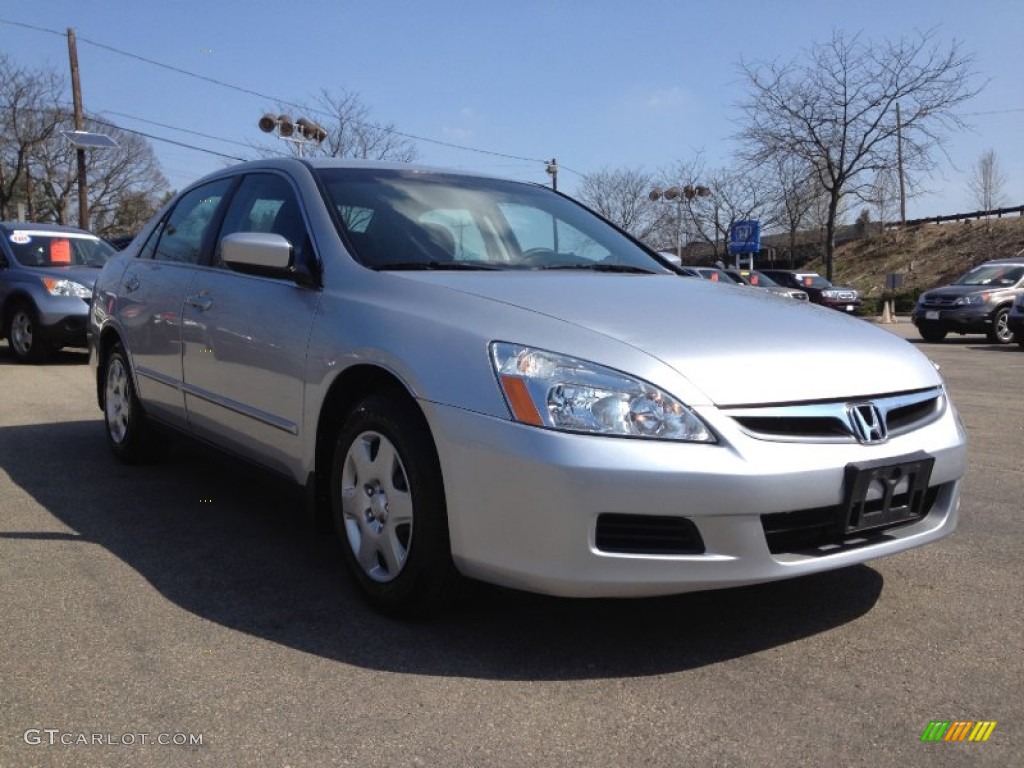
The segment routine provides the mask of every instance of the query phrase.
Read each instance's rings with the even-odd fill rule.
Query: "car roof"
[[[1024,257],[1016,257],[1014,258],[1005,258],[989,260],[979,264],[974,268],[982,266],[995,265],[1024,266]]]
[[[88,235],[96,237],[95,233],[75,227],[70,226],[46,223],[25,222],[17,221],[5,221],[0,223],[0,229],[9,232],[17,230],[30,230],[38,232],[73,233]]]

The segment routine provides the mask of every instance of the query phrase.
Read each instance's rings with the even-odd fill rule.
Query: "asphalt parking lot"
[[[918,346],[941,366],[970,434],[970,462],[957,534],[934,545],[845,570],[783,583],[652,600],[576,602],[484,588],[460,612],[435,622],[402,624],[373,614],[359,601],[329,538],[315,534],[288,515],[297,502],[287,488],[189,444],[180,444],[159,466],[121,467],[108,452],[83,353],[67,351],[45,366],[18,366],[0,342],[0,766],[761,766],[1007,766],[1024,764],[1024,402],[1024,350],[969,337]],[[997,721],[986,743],[921,743],[922,732],[932,720]],[[912,326],[904,322],[886,328],[918,343]]]

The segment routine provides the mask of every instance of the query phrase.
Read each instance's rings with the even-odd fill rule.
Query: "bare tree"
[[[973,56],[962,54],[956,41],[944,48],[935,43],[933,32],[920,33],[912,39],[874,43],[835,32],[829,42],[812,46],[803,62],[753,64],[742,62],[740,66],[750,89],[749,97],[740,104],[746,126],[739,132],[747,159],[759,165],[779,155],[795,155],[811,167],[828,198],[825,226],[825,256],[827,276],[832,278],[836,223],[843,198],[871,180],[865,176],[883,168],[896,168],[897,135],[901,135],[904,165],[909,182],[935,168],[934,153],[951,129],[966,127],[954,109],[979,92],[973,85]],[[902,107],[901,121],[896,120],[898,107]]]
[[[875,213],[880,226],[884,227],[886,221],[895,221],[899,216],[899,198],[898,181],[894,169],[879,169],[875,174],[873,182],[866,192],[861,194],[861,198],[875,209]]]
[[[93,231],[103,235],[129,234],[141,227],[160,205],[161,197],[169,187],[149,142],[136,134],[125,131],[104,121],[98,123],[87,117],[84,126],[86,130],[104,133],[118,142],[116,148],[86,150],[89,181],[89,206]],[[38,219],[67,224],[77,220],[77,169],[75,148],[60,133],[35,147],[32,158],[32,166],[40,189]],[[65,113],[62,127],[69,130],[73,127],[71,115]]]
[[[638,239],[649,243],[654,247],[660,247],[659,239],[664,228],[666,213],[663,206],[649,198],[649,193],[656,185],[654,175],[639,169],[622,168],[613,170],[605,169],[585,176],[575,196],[583,203]]]
[[[716,259],[727,257],[730,228],[734,222],[753,219],[761,221],[763,230],[773,225],[772,213],[768,204],[769,186],[756,169],[726,169],[711,172],[704,175],[710,194],[705,197],[692,197],[687,206],[692,230],[691,240],[702,241],[710,245]]]
[[[1004,204],[1004,191],[1006,179],[1001,170],[994,149],[988,149],[981,156],[974,167],[968,185],[976,203],[983,210],[993,210]]]
[[[799,233],[809,225],[816,197],[819,190],[814,172],[799,156],[778,154],[771,159],[770,166],[778,194],[774,202],[773,219],[776,225],[786,233],[789,245],[788,251],[791,264],[797,249]]]
[[[65,116],[58,104],[64,88],[64,80],[51,70],[30,70],[18,66],[6,55],[0,54],[0,219],[13,218],[18,202],[24,201],[27,205],[30,219],[35,215],[35,194],[30,162],[34,149],[54,136]]]

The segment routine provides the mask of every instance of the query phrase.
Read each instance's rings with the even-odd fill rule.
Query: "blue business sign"
[[[760,249],[760,220],[744,220],[735,222],[730,226],[729,249],[729,254],[744,253],[757,253]]]

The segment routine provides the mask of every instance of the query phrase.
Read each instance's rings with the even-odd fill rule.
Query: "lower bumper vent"
[[[685,555],[701,554],[705,552],[704,543],[696,526],[688,518],[678,517],[605,513],[598,516],[596,530],[596,546],[598,550],[615,553],[664,555],[674,554]]]
[[[921,517],[872,530],[849,534],[844,533],[846,523],[843,505],[805,510],[760,515],[769,551],[773,554],[830,554],[838,547],[855,546],[876,541],[885,536],[886,531],[915,523],[928,514],[944,485],[930,487],[926,494]]]

